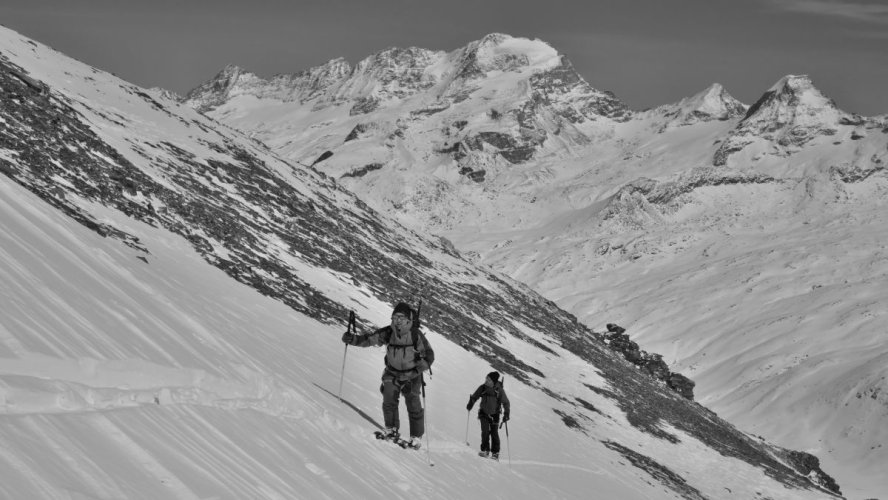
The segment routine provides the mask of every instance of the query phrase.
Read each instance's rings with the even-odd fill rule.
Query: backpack
[[[480,394],[479,411],[482,413],[492,418],[492,414],[489,416],[485,410],[485,404],[486,398],[495,398],[496,403],[494,408],[495,408],[494,414],[498,413],[501,405],[501,399],[500,388],[502,387],[502,383],[503,382],[499,381],[492,386],[493,394],[490,394],[490,388],[485,387],[484,391]]]
[[[429,375],[432,376],[431,366],[433,357],[426,357],[426,350],[428,344],[423,333],[417,328],[411,328],[410,333],[412,340],[410,343],[402,344],[392,342],[394,334],[390,327],[385,327],[389,329],[387,333],[386,344],[387,352],[384,358],[384,363],[389,370],[396,372],[407,372],[413,369],[399,369],[389,364],[388,349],[402,350],[400,354],[402,359],[407,357],[407,349],[412,347],[414,354],[413,361],[425,360],[429,366]],[[423,349],[419,349],[419,340],[421,336],[423,340]]]
[[[421,335],[423,339],[424,346],[428,346],[425,336],[420,330],[421,324],[420,315],[422,307],[422,298],[420,297],[417,307],[412,316],[413,321],[410,332],[412,339],[412,344],[395,344],[387,341],[387,347],[392,347],[404,349],[409,346],[412,346],[415,353],[420,355],[418,359],[426,360],[429,366],[428,370],[430,378],[433,373],[431,368],[432,360],[426,358],[424,348],[422,352],[418,349],[418,342]],[[387,367],[396,371],[400,371],[388,365],[387,357],[383,359]],[[395,334],[393,330],[389,332],[389,340],[391,340],[391,336]]]

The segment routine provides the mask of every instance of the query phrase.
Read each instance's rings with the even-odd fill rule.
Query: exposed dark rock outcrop
[[[350,109],[348,114],[352,116],[371,113],[380,107],[380,99],[375,96],[368,96],[366,97],[358,98]]]
[[[649,353],[641,349],[637,343],[630,340],[625,328],[610,323],[606,325],[607,330],[602,336],[602,340],[613,350],[621,353],[626,360],[635,365],[654,378],[665,382],[670,388],[689,400],[693,400],[693,390],[695,383],[686,377],[677,373],[670,372],[667,365],[662,359],[662,355],[655,353]]]
[[[801,474],[810,478],[813,482],[838,495],[841,495],[841,490],[839,486],[832,477],[825,473],[820,467],[820,461],[816,456],[800,451],[787,450],[787,461]]]
[[[382,163],[375,162],[364,166],[355,170],[348,172],[342,175],[342,177],[362,177],[370,172],[384,168]]]

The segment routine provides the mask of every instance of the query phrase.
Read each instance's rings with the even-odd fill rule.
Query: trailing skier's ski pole
[[[342,366],[339,389],[338,396],[341,403],[342,401],[342,389],[344,377],[346,362],[347,350],[348,344],[345,344]],[[354,334],[354,327],[355,319],[354,310],[350,311],[347,329],[347,333]]]
[[[505,425],[505,429],[507,445],[507,452],[508,456],[509,466],[511,469],[511,458],[509,436],[508,425],[507,421],[504,421],[501,425]]]
[[[465,442],[467,446],[471,446],[468,440],[469,427],[470,417],[471,410],[467,410],[466,430],[465,437]]]

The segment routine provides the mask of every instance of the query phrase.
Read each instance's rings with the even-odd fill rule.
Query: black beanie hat
[[[406,303],[400,301],[394,308],[392,315],[399,313],[404,315],[407,317],[412,319],[414,315],[413,309]]]
[[[487,377],[491,379],[491,381],[495,384],[497,383],[500,375],[498,372],[495,371],[488,373]]]

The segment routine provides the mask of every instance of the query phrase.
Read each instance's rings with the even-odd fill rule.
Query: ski
[[[390,442],[397,445],[404,449],[416,450],[420,449],[410,446],[409,441],[402,438],[401,437],[391,438],[386,437],[385,433],[381,431],[374,431],[374,435],[377,440],[381,440]]]
[[[399,437],[391,438],[392,437],[387,437],[385,433],[381,431],[374,431],[374,435],[377,440],[387,441],[397,445],[403,448],[405,447],[406,441]]]

